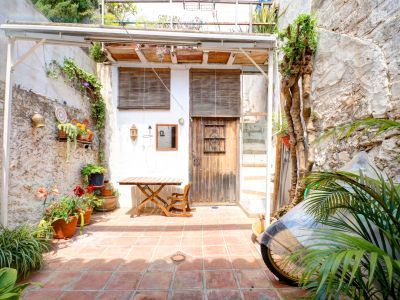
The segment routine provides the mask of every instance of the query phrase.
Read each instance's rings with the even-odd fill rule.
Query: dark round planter
[[[100,173],[101,174],[92,174],[88,176],[89,185],[98,186],[103,186],[104,184],[104,174]]]

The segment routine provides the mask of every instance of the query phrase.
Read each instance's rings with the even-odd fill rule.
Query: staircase
[[[242,137],[243,141],[242,148],[241,173],[241,204],[248,213],[252,215],[260,214],[265,212],[266,176],[266,161],[267,157],[266,153],[266,149],[263,126],[265,121],[263,119],[258,121],[243,123],[242,132]]]

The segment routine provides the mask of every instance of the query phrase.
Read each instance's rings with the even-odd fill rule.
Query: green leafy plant
[[[347,139],[351,137],[356,131],[361,130],[363,134],[371,130],[375,130],[374,135],[375,136],[385,133],[392,130],[400,129],[400,122],[390,119],[365,118],[363,119],[357,120],[337,126],[327,131],[319,137],[316,141],[317,142],[330,137],[337,134],[337,139],[339,140],[343,138]]]
[[[88,164],[82,168],[81,171],[81,175],[84,176],[89,176],[92,174],[104,174],[107,170],[103,166],[94,164]]]
[[[33,2],[37,8],[53,22],[74,23],[89,22],[91,18],[95,13],[98,6],[98,0],[57,0],[59,1],[51,0],[33,0]]]
[[[374,179],[361,175],[345,172],[313,172],[307,178],[306,182],[310,190],[306,206],[307,211],[319,222],[329,228],[315,232],[312,238],[320,241],[295,252],[291,257],[292,261],[298,262],[303,272],[299,283],[314,293],[316,299],[339,299],[344,296],[354,299],[400,299],[400,187],[390,179],[386,180],[383,176],[376,172],[378,179]]]
[[[272,33],[276,32],[277,28],[278,18],[278,6],[273,1],[272,5],[266,4],[260,3],[262,4],[257,5],[256,9],[252,17],[253,23],[268,23],[264,25],[253,25],[253,32],[260,33],[268,33],[272,34]]]
[[[2,268],[6,267],[11,268],[15,268],[21,278],[26,278],[32,270],[36,270],[41,268],[43,264],[43,253],[49,250],[49,241],[46,239],[41,237],[37,228],[27,225],[21,225],[12,229],[4,227],[0,227],[0,267]]]
[[[17,270],[12,268],[1,268],[0,271],[0,299],[3,300],[16,300],[20,298],[24,289],[33,283],[25,283],[16,285],[17,280],[18,276],[17,274]],[[32,284],[39,285],[38,283],[34,283]]]
[[[105,61],[107,56],[106,55],[102,48],[101,43],[95,42],[90,48],[89,53],[91,58],[98,63],[101,63]]]
[[[287,118],[285,114],[282,114],[281,118],[276,114],[274,114],[273,117],[273,131],[277,134],[283,136],[289,135],[288,134],[288,122]]]
[[[315,52],[317,48],[318,35],[316,29],[316,18],[307,14],[300,14],[293,23],[288,26],[285,30],[281,31],[278,35],[279,39],[283,41],[283,44],[280,49],[284,55],[284,60],[281,64],[282,71],[287,74],[291,74],[292,70],[291,69],[293,65],[298,63],[301,60],[305,53],[311,52],[311,54]]]
[[[59,200],[52,203],[45,209],[44,219],[50,223],[52,223],[60,219],[64,220],[66,223],[70,223],[70,218],[74,216],[78,217],[77,204],[77,198],[73,196],[68,195],[66,196],[62,196]]]
[[[77,143],[77,139],[78,135],[82,133],[82,132],[78,127],[73,124],[69,123],[61,123],[57,125],[58,130],[63,131],[67,136],[67,142],[66,140],[67,146],[66,157],[66,161],[69,161],[70,155],[70,148],[71,140],[72,142],[73,140],[75,149],[76,149]]]

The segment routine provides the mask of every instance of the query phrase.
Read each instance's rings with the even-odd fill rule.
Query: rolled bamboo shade
[[[221,70],[199,69],[192,69],[190,73],[191,116],[220,116],[239,117],[241,108],[241,78],[240,80],[241,70]]]
[[[170,109],[170,95],[168,90],[170,90],[170,69],[154,69],[157,73],[161,80],[157,76],[151,68],[129,68],[121,67],[119,70],[119,86],[118,109]]]

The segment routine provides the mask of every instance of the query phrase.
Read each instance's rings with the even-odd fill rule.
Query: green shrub
[[[8,267],[16,269],[20,278],[24,278],[28,276],[32,270],[38,270],[43,264],[43,253],[49,250],[49,244],[47,239],[39,237],[40,235],[35,227],[28,225],[20,225],[13,229],[2,227],[0,230],[0,268]]]
[[[91,46],[89,51],[90,55],[91,58],[98,63],[101,63],[105,61],[106,59],[106,55],[104,51],[103,52],[102,47],[100,43],[96,42]]]
[[[100,165],[91,164],[87,164],[86,166],[81,169],[81,172],[82,176],[88,176],[92,174],[103,174],[106,172],[106,168]]]
[[[17,280],[17,272],[15,269],[9,268],[4,268],[0,269],[0,299],[5,300],[14,300],[19,299],[24,289],[30,285],[30,283],[27,283],[16,285],[15,284]]]

